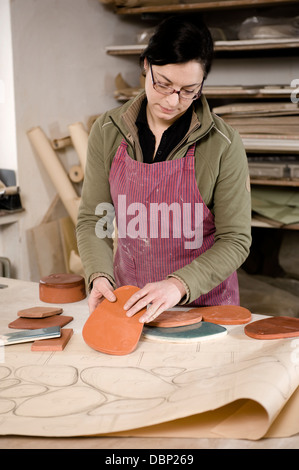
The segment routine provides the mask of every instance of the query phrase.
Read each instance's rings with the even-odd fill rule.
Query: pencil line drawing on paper
[[[194,344],[190,348],[160,345],[151,350],[149,342],[144,342],[136,352],[125,357],[114,357],[87,351],[81,344],[69,356],[52,353],[41,353],[25,356],[15,354],[12,361],[0,366],[0,433],[50,435],[83,435],[96,433],[100,434],[142,427],[206,411],[238,399],[251,397],[255,400],[268,395],[270,402],[274,401],[283,406],[299,379],[298,374],[285,359],[285,350],[281,355],[275,354],[270,347],[262,352],[250,348],[255,344],[250,342],[247,350],[222,349],[223,342],[199,348]],[[31,363],[26,363],[26,357],[30,358]]]

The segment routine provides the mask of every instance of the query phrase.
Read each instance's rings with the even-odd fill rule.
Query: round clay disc
[[[81,286],[84,282],[84,278],[80,275],[69,273],[54,273],[56,274],[51,274],[47,276],[45,276],[40,279],[40,283],[44,285],[50,286],[58,288],[70,288],[78,286]]]
[[[154,320],[146,324],[149,326],[164,328],[183,326],[199,323],[203,319],[199,309],[195,308],[194,309],[184,310],[172,310],[166,311],[161,314]]]
[[[61,273],[57,274],[53,274],[44,277],[40,279],[39,286],[39,296],[41,301],[48,303],[71,303],[76,302],[82,300],[86,297],[85,282],[83,277],[77,274]]]
[[[251,323],[245,326],[244,331],[247,336],[257,339],[272,339],[289,338],[299,336],[299,318],[288,317],[284,316],[285,317],[271,317],[259,320]]]
[[[250,322],[252,317],[250,311],[244,307],[232,305],[218,305],[220,306],[201,307],[200,310],[203,320],[209,322],[224,325],[235,325],[244,324]]]

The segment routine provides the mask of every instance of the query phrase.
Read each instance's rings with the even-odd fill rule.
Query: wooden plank
[[[133,15],[147,13],[179,13],[191,11],[197,11],[221,9],[228,9],[241,8],[283,5],[297,3],[298,0],[225,0],[221,1],[217,0],[211,1],[202,1],[199,3],[177,4],[171,5],[160,5],[136,7],[122,7],[116,6],[115,12],[120,15],[126,14],[127,15]]]
[[[281,179],[275,180],[267,179],[251,178],[250,183],[251,181],[251,185],[260,185],[265,186],[263,185],[272,186],[293,187],[299,187],[299,181],[286,179]]]
[[[290,49],[299,48],[299,39],[281,39],[259,40],[255,39],[249,40],[216,41],[215,40],[214,47],[214,52],[228,51],[226,52],[235,51],[261,50],[284,49]],[[112,45],[106,47],[106,53],[113,56],[130,55],[139,55],[146,48],[146,44],[134,44],[132,45]]]
[[[30,253],[33,258],[34,262],[38,267],[38,274],[40,278],[51,273],[64,272],[66,271],[66,267],[64,257],[64,252],[62,244],[59,222],[54,220],[54,221],[43,223],[29,230],[29,231],[33,238],[33,242],[32,247],[35,251]]]

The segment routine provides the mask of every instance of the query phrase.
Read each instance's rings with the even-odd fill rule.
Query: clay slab
[[[299,318],[296,318],[284,316],[285,317],[271,317],[259,320],[251,323],[245,326],[244,331],[246,335],[256,339],[275,339],[296,337],[299,336]]]
[[[218,306],[202,307],[199,309],[202,315],[203,320],[209,322],[222,325],[238,325],[247,323],[251,321],[252,316],[250,311],[244,307],[232,305],[220,305]]]
[[[65,347],[69,341],[73,333],[73,329],[61,329],[61,336],[58,338],[39,340],[35,341],[31,346],[31,351],[62,351]]]
[[[17,313],[19,317],[28,318],[44,318],[55,315],[60,314],[63,312],[63,308],[54,307],[50,307],[36,306],[34,307],[28,308],[21,310]]]
[[[58,326],[62,327],[69,323],[74,319],[70,316],[58,315],[54,316],[40,319],[30,318],[19,318],[12,322],[8,326],[9,328],[22,329],[34,329],[45,328],[49,327]]]
[[[117,299],[114,303],[104,299],[89,317],[84,326],[82,332],[84,341],[92,348],[103,353],[114,355],[125,355],[130,353],[135,350],[139,341],[143,328],[143,324],[139,322],[139,318],[146,312],[146,307],[132,317],[127,317],[126,312],[123,308],[126,302],[140,288],[133,286],[124,286],[113,291]]]
[[[199,323],[203,319],[199,309],[195,308],[187,310],[180,309],[174,310],[168,310],[159,315],[156,319],[146,324],[148,326],[164,328],[183,326]]]

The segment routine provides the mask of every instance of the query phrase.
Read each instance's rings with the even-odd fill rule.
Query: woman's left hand
[[[147,323],[153,320],[166,310],[177,305],[186,294],[186,290],[182,282],[176,278],[172,278],[165,280],[147,284],[129,299],[124,306],[128,317],[132,316],[148,305],[151,304],[145,313],[140,317],[139,321],[142,323]]]

